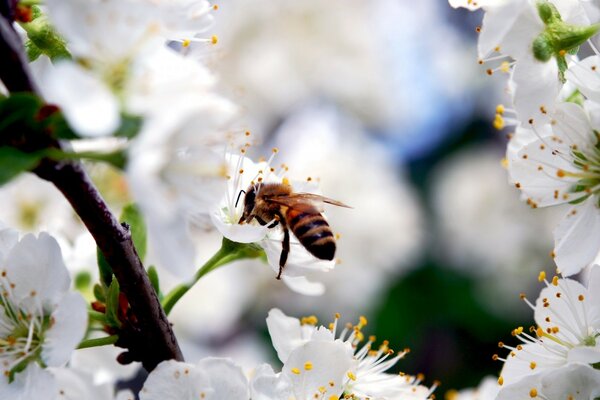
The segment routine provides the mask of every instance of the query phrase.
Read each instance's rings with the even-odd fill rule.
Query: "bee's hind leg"
[[[282,272],[287,260],[290,249],[290,237],[288,227],[282,224],[283,231],[284,233],[284,237],[282,241],[282,250],[279,263],[279,272],[277,276],[277,280],[281,279]]]

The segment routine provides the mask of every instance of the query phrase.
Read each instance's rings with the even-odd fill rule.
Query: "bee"
[[[284,234],[277,278],[280,279],[290,251],[290,229],[304,247],[316,258],[324,260],[334,260],[336,248],[335,238],[329,225],[322,214],[322,205],[325,203],[341,207],[352,208],[342,203],[319,195],[308,193],[294,193],[290,184],[282,183],[261,183],[257,185],[250,185],[245,192],[244,205],[244,210],[238,224],[248,223],[255,219],[262,225],[271,228],[281,226]]]

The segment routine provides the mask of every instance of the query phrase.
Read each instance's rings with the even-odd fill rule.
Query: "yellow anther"
[[[505,109],[504,105],[500,104],[499,103],[496,107],[496,114],[503,115],[505,111]]]
[[[500,67],[500,71],[504,73],[509,73],[510,71],[510,63],[507,61],[505,61],[501,63]]]
[[[190,39],[186,39],[182,41],[182,47],[184,47],[184,48],[189,46],[191,42],[191,40]]]
[[[534,370],[535,369],[537,365],[536,362],[531,361],[529,366],[531,370]]]
[[[275,148],[272,149],[273,154],[274,153],[278,153],[279,151],[279,149],[275,147]]]
[[[523,328],[524,327],[520,326],[516,328],[512,331],[512,335],[515,336],[522,334],[523,330]]]
[[[308,371],[313,369],[313,365],[312,362],[308,361],[304,363],[304,369]]]
[[[215,35],[214,34],[211,38],[211,44],[216,45],[218,42],[218,37]]]
[[[538,280],[539,282],[543,282],[546,278],[546,274],[545,271],[540,271],[540,272],[538,276]]]
[[[505,122],[503,117],[499,114],[496,114],[493,123],[493,127],[498,130],[502,130],[505,126]]]
[[[216,11],[219,9],[219,6],[216,4],[212,6],[213,10]]]
[[[533,398],[537,397],[538,392],[537,391],[535,388],[532,388],[529,393],[529,395],[532,399]]]
[[[557,286],[558,286],[558,280],[559,280],[558,276],[554,276],[552,280],[552,285]]]
[[[347,374],[348,378],[353,381],[357,380],[356,379],[356,375],[353,372],[349,371]]]
[[[282,180],[282,184],[285,185],[290,185],[289,179],[285,177]]]
[[[503,377],[501,376],[500,376],[497,381],[499,385],[503,385],[504,381]]]
[[[341,318],[341,314],[339,313],[335,313],[334,316],[335,319],[339,319]]]
[[[366,318],[367,317],[361,316],[359,318],[359,328],[361,328],[367,325],[368,323],[368,322]]]
[[[301,318],[301,325],[310,325],[315,326],[318,322],[318,318],[314,315],[310,315],[312,316],[309,316]]]
[[[540,327],[539,326],[536,330],[536,334],[538,337],[542,337],[544,336],[544,332],[542,328]]]
[[[502,158],[501,161],[501,166],[504,168],[508,168],[509,164],[509,162],[507,158]]]
[[[326,388],[324,386],[320,386],[318,389],[318,391],[322,394],[326,392]]]
[[[294,367],[294,368],[291,369],[291,372],[294,374],[299,375],[301,373],[300,369]]]

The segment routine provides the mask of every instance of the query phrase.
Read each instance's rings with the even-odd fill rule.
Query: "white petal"
[[[68,368],[49,368],[56,381],[57,385],[57,400],[113,400],[113,385],[108,384],[100,385],[95,385],[91,376],[74,369]]]
[[[495,400],[531,400],[530,393],[532,389],[536,389],[538,393],[541,391],[541,378],[540,374],[527,376],[513,384],[505,384],[504,383]]]
[[[574,83],[581,92],[584,95],[589,99],[600,103],[600,56],[590,56],[578,62],[576,62],[566,71],[566,77],[570,82]]]
[[[194,265],[196,252],[194,244],[188,233],[188,223],[183,216],[176,215],[172,219],[168,220],[157,221],[153,218],[147,219],[148,233],[149,242],[159,261],[161,266],[167,269],[177,276],[182,279],[187,279],[194,273],[196,266]]]
[[[276,400],[289,398],[293,395],[291,383],[281,378],[281,374],[275,374],[271,366],[264,363],[257,368],[251,382],[251,396],[252,400]]]
[[[288,276],[284,274],[282,276],[282,280],[286,285],[290,289],[295,292],[307,296],[322,296],[325,292],[325,285],[320,282],[313,282],[309,281],[306,277],[302,276]]]
[[[284,314],[281,310],[274,308],[269,311],[266,322],[273,345],[278,355],[279,360],[284,364],[289,357],[289,355],[294,349],[307,342],[315,329],[315,327],[308,325],[302,326],[297,318],[290,317]]]
[[[559,279],[557,285],[551,284],[544,288],[540,293],[535,306],[535,320],[537,324],[542,330],[547,331],[555,327],[559,328],[558,332],[555,336],[564,342],[576,344],[579,343],[581,337],[585,337],[589,335],[587,324],[586,305],[578,300],[579,296],[586,297],[587,291],[585,287],[575,280],[569,279]],[[549,342],[548,346],[552,346]]]
[[[549,121],[551,114],[554,110],[555,104],[560,91],[561,85],[558,79],[558,68],[555,61],[542,62],[534,59],[532,54],[527,54],[527,56],[519,61],[515,66],[513,71],[512,80],[514,86],[513,99],[514,107],[517,112],[519,119],[526,125],[531,118],[538,124]]]
[[[51,373],[34,363],[29,365],[26,370],[15,375],[15,380],[9,384],[8,379],[3,373],[0,378],[0,399],[23,400],[55,400],[57,391],[57,385]]]
[[[354,362],[351,349],[342,342],[338,341],[333,342],[323,341],[310,341],[294,350],[290,355],[282,370],[282,377],[291,382],[296,398],[303,399],[309,399],[316,394],[320,394],[319,388],[325,387],[327,391],[324,397],[339,396],[344,392],[342,386],[346,378],[346,374],[354,367]],[[306,367],[307,363],[311,365],[310,369]]]
[[[230,359],[216,358],[205,358],[198,363],[198,367],[209,376],[210,386],[213,391],[207,398],[207,400],[218,400],[222,399],[235,400],[249,400],[249,392],[248,381],[241,368]]]
[[[594,327],[596,330],[600,330],[600,266],[596,265],[591,267],[587,285],[588,293],[587,306],[589,322],[590,326]]]
[[[600,235],[596,234],[600,231],[600,211],[596,205],[596,197],[591,197],[582,204],[572,208],[576,213],[575,215],[571,212],[566,215],[554,231],[555,249],[555,261],[559,270],[563,276],[569,276],[577,273],[593,261],[600,249]]]
[[[116,396],[115,400],[135,400],[135,395],[129,390],[125,390],[123,391],[119,391]]]
[[[573,171],[574,169],[571,163],[567,161],[554,150],[557,146],[551,137],[546,136],[528,143],[521,147],[516,157],[509,161],[509,168],[511,179],[533,203],[538,207],[542,207],[565,203],[575,198],[575,196],[570,190],[577,180],[567,176],[560,177],[558,171]]]
[[[555,354],[549,351],[543,346],[537,342],[523,345],[521,350],[515,351],[515,356],[509,355],[502,369],[501,375],[504,381],[504,386],[509,386],[525,377],[529,377],[538,373],[556,368],[566,364],[566,358]],[[535,369],[530,368],[533,361],[536,364]]]
[[[43,78],[43,85],[42,90],[47,101],[58,105],[64,113],[65,117],[73,129],[83,136],[93,137],[111,134],[118,128],[120,122],[119,107],[116,99],[106,86],[99,80],[81,67],[74,63],[65,61],[56,64],[55,68],[49,69]]]
[[[69,289],[70,281],[68,272],[62,258],[60,247],[55,239],[42,231],[37,238],[32,234],[25,235],[11,251],[7,258],[7,278],[14,285],[13,296],[25,306],[33,307],[34,313],[39,313],[39,304],[54,303]]]
[[[223,236],[232,241],[239,243],[253,243],[260,242],[267,234],[268,228],[265,226],[246,224],[241,225],[239,224],[225,222],[223,217],[216,215],[220,212],[215,212],[210,214],[211,219],[215,226]]]
[[[544,375],[541,380],[542,388],[542,392],[546,395],[548,399],[562,399],[585,400],[591,400],[597,398],[600,394],[600,372],[586,365],[578,364],[571,364],[562,368],[550,372]]]
[[[0,262],[4,263],[3,262],[10,251],[18,242],[19,234],[16,230],[9,228],[0,228]]]
[[[568,362],[577,362],[589,364],[594,364],[600,361],[600,344],[594,346],[586,346],[576,347],[570,350],[568,354]]]
[[[209,396],[212,392],[210,388],[210,383],[208,375],[193,365],[172,360],[162,362],[151,372],[139,394],[141,400],[171,400],[194,399],[200,399],[202,395]]]
[[[86,302],[80,294],[72,292],[65,295],[60,301],[51,316],[53,323],[52,327],[46,332],[41,357],[48,366],[59,366],[63,365],[70,359],[71,355],[85,335],[88,319]]]

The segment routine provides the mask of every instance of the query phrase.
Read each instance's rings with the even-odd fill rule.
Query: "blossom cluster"
[[[485,64],[489,75],[499,72],[508,73],[507,91],[510,96],[510,106],[498,105],[493,125],[500,130],[511,126],[505,161],[510,183],[521,191],[523,200],[532,208],[569,205],[569,209],[554,231],[554,249],[551,254],[557,267],[557,275],[548,282],[543,272],[539,279],[546,284],[535,304],[522,297],[534,311],[536,325],[528,329],[519,326],[512,334],[522,342],[516,346],[500,343],[500,347],[511,350],[507,356],[493,356],[505,362],[496,390],[488,391],[488,398],[508,399],[555,398],[595,399],[600,393],[600,373],[596,368],[598,349],[596,341],[600,334],[597,310],[600,304],[597,294],[599,267],[593,265],[600,251],[600,195],[600,172],[598,111],[600,106],[598,64],[600,60],[594,37],[600,28],[598,6],[594,2],[571,0],[539,0],[475,1],[449,0],[451,6],[484,11],[483,24],[477,28],[479,63]],[[586,287],[571,277],[585,269],[587,273]],[[585,58],[580,48],[593,53]]]

